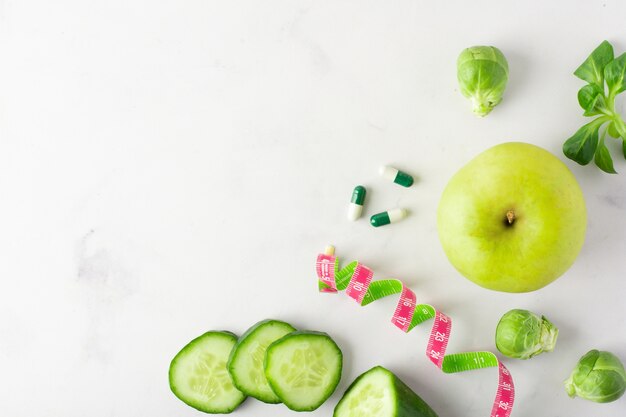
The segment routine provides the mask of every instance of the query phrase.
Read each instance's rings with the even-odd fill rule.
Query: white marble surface
[[[347,1],[1,0],[0,5],[0,282],[0,416],[198,416],[168,390],[167,371],[170,359],[187,341],[209,329],[229,329],[239,334],[259,319],[271,317],[289,321],[298,327],[325,330],[335,337],[345,353],[344,377],[334,397],[310,416],[328,416],[352,378],[377,363],[394,370],[443,416],[488,416],[497,382],[495,369],[452,375],[441,374],[424,356],[428,324],[405,336],[388,323],[395,301],[390,299],[360,309],[345,296],[318,295],[313,260],[327,243],[334,243],[343,259],[360,259],[382,276],[402,277],[417,292],[419,300],[435,304],[456,320],[448,351],[494,349],[493,336],[498,317],[510,308],[527,308],[548,316],[562,330],[556,351],[527,361],[505,360],[517,383],[516,417],[618,417],[626,415],[626,398],[606,406],[568,398],[561,386],[579,356],[591,348],[609,349],[625,359],[626,161],[615,157],[618,175],[610,176],[566,160],[560,151],[563,141],[584,122],[575,96],[582,83],[570,74],[603,38],[612,41],[618,51],[626,51],[626,3],[619,0],[531,2],[479,1]],[[489,292],[466,281],[450,266],[438,242],[435,224],[437,199],[450,176],[474,155],[493,145],[509,140],[528,141],[554,152],[572,169],[583,189],[589,210],[588,236],[579,259],[565,276],[541,291],[518,295]],[[455,61],[460,49],[475,44],[496,44],[507,55],[512,73],[504,101],[485,120],[474,117],[456,88]],[[366,214],[398,204],[411,210],[410,219],[376,230],[364,221],[348,223],[345,211],[352,187],[360,182],[370,189]],[[392,186],[376,176],[380,163],[392,163],[415,174],[420,179],[410,190]],[[295,416],[290,410],[248,400],[235,416]],[[623,98],[618,107],[626,114]]]

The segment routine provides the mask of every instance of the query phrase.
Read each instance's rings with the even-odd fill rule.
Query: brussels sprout
[[[542,316],[541,317],[529,311],[520,309],[514,309],[504,314],[497,325],[496,332],[496,347],[503,354],[509,357],[523,359],[528,359],[545,351],[550,353],[554,348],[558,334],[558,329],[548,320]]]
[[[495,47],[489,46],[473,46],[462,51],[457,61],[457,76],[461,93],[472,101],[473,112],[479,116],[485,116],[501,101],[508,79],[508,63],[501,51]]]
[[[579,361],[569,378],[565,382],[565,390],[571,398],[578,396],[584,399],[600,403],[605,403],[614,401],[620,398],[624,393],[626,389],[626,373],[623,365],[617,357],[610,352],[600,351],[594,349],[585,354]]]

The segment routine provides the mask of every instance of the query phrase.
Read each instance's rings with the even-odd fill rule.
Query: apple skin
[[[559,277],[573,264],[584,242],[587,219],[584,197],[575,177],[561,161],[544,149],[527,143],[512,142],[498,145],[483,152],[458,171],[447,184],[438,206],[437,225],[440,241],[449,260],[462,275],[481,286],[493,290],[516,293],[534,291],[547,285]],[[512,218],[511,224],[507,217],[507,212]]]

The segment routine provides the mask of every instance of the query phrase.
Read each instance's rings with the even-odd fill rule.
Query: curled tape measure
[[[340,269],[338,260],[334,255],[334,247],[328,246],[324,254],[318,254],[316,268],[320,292],[333,293],[344,290],[346,294],[363,306],[382,298],[399,293],[400,297],[391,320],[393,324],[404,332],[408,332],[421,323],[434,317],[434,322],[430,334],[426,351],[427,358],[445,373],[453,373],[492,367],[497,367],[499,372],[499,383],[490,417],[508,417],[511,413],[514,401],[514,386],[512,377],[507,369],[492,352],[485,351],[450,354],[446,355],[446,350],[451,330],[452,323],[450,318],[430,305],[426,304],[417,304],[415,293],[402,282],[394,279],[372,281],[373,271],[356,260]]]

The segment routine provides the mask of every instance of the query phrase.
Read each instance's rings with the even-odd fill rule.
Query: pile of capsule
[[[408,215],[407,210],[400,208],[396,208],[372,215],[370,219],[370,224],[375,227],[378,227],[397,222],[403,219]],[[362,214],[366,191],[365,187],[359,185],[354,188],[348,211],[348,219],[354,221],[360,218]],[[380,175],[386,179],[404,187],[410,187],[414,181],[412,176],[395,168],[388,166],[382,166],[379,171]]]

